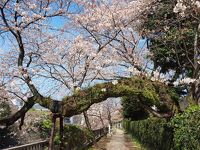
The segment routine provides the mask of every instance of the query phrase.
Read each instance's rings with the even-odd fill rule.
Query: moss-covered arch
[[[125,96],[129,98],[138,97],[131,100],[137,100],[143,108],[149,113],[155,116],[160,117],[171,117],[175,111],[179,110],[178,102],[177,101],[178,97],[173,87],[169,87],[163,83],[155,81],[151,81],[150,79],[143,77],[136,76],[131,78],[123,78],[118,80],[116,84],[111,83],[113,82],[109,82],[93,85],[95,86],[82,90],[76,91],[73,95],[65,97],[60,101],[56,101],[49,97],[44,97],[41,95],[34,96],[29,98],[23,107],[16,113],[6,118],[0,118],[0,125],[7,126],[12,125],[16,121],[24,116],[29,109],[36,103],[38,103],[42,106],[48,109],[53,113],[56,113],[63,116],[68,117],[79,114],[88,109],[92,104],[101,102],[105,100],[110,97],[121,97]],[[156,111],[150,107],[154,105],[160,110]]]
[[[63,98],[62,102],[59,103],[59,107],[58,112],[64,116],[69,117],[80,113],[88,109],[92,104],[101,102],[105,100],[110,97],[121,97],[125,96],[130,98],[137,97],[137,98],[131,100],[136,100],[145,109],[156,116],[161,117],[167,113],[172,115],[173,111],[178,111],[177,96],[173,88],[166,85],[157,81],[151,81],[150,79],[142,77],[143,78],[139,77],[135,76],[137,77],[119,79],[116,84],[109,82],[98,84],[92,87],[82,90],[76,91],[74,95],[65,97]],[[39,102],[43,106],[49,108],[47,104],[47,99]],[[154,105],[160,110],[157,112],[150,107]]]

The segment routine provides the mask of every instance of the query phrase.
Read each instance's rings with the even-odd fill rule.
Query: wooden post
[[[52,115],[52,125],[51,134],[49,142],[48,150],[53,150],[54,148],[54,139],[55,135],[56,123],[56,115],[54,112]]]
[[[111,134],[111,125],[109,123],[108,128],[108,133]]]
[[[64,129],[63,121],[63,117],[64,116],[60,115],[60,134],[59,132],[60,136],[60,140],[61,140],[60,146],[60,150],[64,150],[64,141],[63,137]]]

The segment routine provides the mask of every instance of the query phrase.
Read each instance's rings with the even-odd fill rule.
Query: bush
[[[181,114],[175,116],[171,121],[167,122],[167,121],[163,119],[159,119],[151,118],[143,120],[137,121],[132,121],[126,120],[122,123],[126,131],[137,139],[143,144],[150,149],[155,150],[172,150],[170,149],[177,150],[200,150],[200,107],[198,106],[191,106]]]
[[[39,124],[39,128],[41,132],[40,133],[41,137],[45,139],[48,138],[49,138],[51,132],[52,122],[50,119],[47,118],[40,123]]]
[[[11,115],[11,109],[8,103],[4,101],[0,103],[0,118],[7,117],[10,115]]]
[[[6,148],[12,146],[17,145],[19,143],[19,139],[17,138],[17,134],[18,130],[15,125],[13,125],[5,129],[0,129],[0,149]],[[4,101],[3,101],[1,102],[0,103],[0,118],[7,117],[10,115],[11,115],[11,109],[8,103]]]
[[[148,147],[148,149],[157,150],[168,150],[172,149],[173,145],[173,133],[171,128],[169,128],[167,121],[163,119],[152,118],[148,118],[150,119],[147,119],[139,121],[133,121],[125,120],[123,123],[124,129],[130,134],[138,140],[146,147]]]
[[[69,126],[65,126],[64,131],[65,135],[64,133],[64,139],[65,145],[66,145],[68,149],[79,150],[84,149],[85,145],[86,142],[87,144],[87,141],[92,141],[93,137],[93,134],[87,129],[81,129],[81,128],[74,125],[67,125]]]
[[[183,114],[175,116],[172,120],[171,123],[171,125],[174,129],[174,149],[179,150],[200,150],[200,107],[198,106],[192,106],[185,110]]]
[[[86,141],[91,141],[93,137],[92,133],[87,129],[78,127],[79,126],[71,125],[65,125],[64,128],[64,134],[63,136],[64,140],[64,144],[66,149],[79,150],[83,149],[85,146],[84,144],[88,142]],[[43,138],[47,138],[50,137],[51,128],[52,124],[52,122],[51,120],[47,118],[48,119],[43,120],[40,125],[40,133]],[[56,135],[54,141],[55,145],[56,145],[60,144],[61,140],[59,134],[59,124],[57,124],[56,127]]]

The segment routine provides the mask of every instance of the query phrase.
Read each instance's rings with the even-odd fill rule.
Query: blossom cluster
[[[174,86],[183,85],[188,85],[195,82],[196,81],[198,80],[196,79],[194,79],[187,77],[185,78],[184,78],[180,80],[176,81],[172,84],[174,84]]]
[[[96,31],[109,30],[114,29],[118,30],[123,28],[128,25],[131,21],[136,20],[137,20],[137,18],[144,10],[148,8],[151,3],[155,1],[153,0],[143,0],[131,1],[127,1],[121,0],[123,1],[114,0],[112,1],[106,0],[102,2],[98,2],[98,4],[96,4],[88,5],[88,3],[85,3],[87,6],[84,7],[84,13],[79,15],[74,16],[74,21],[78,23],[77,24],[81,23],[86,25]]]
[[[177,3],[173,10],[174,12],[175,13],[179,13],[182,17],[186,17],[184,16],[187,15],[186,12],[188,9],[189,11],[193,9],[193,8],[200,9],[200,1],[198,0],[188,0],[190,1],[182,0],[177,0]]]

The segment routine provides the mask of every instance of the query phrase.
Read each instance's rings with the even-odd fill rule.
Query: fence
[[[5,150],[44,150],[44,147],[48,145],[48,140],[49,142],[48,138],[47,140],[36,142],[28,144],[23,145],[10,148],[2,149]]]
[[[114,122],[112,123],[112,127],[115,128],[122,129],[123,128],[122,123],[122,121],[117,121],[119,122]]]
[[[48,138],[47,140],[37,142],[23,145],[10,148],[2,149],[5,150],[44,150],[45,146],[48,146],[48,140],[49,142]],[[93,129],[93,133],[95,137],[95,141],[97,141],[108,132],[108,128],[100,128],[102,129],[94,130]],[[94,141],[92,139],[91,141],[87,141],[84,145],[86,146],[84,147],[88,147],[92,145],[93,145]]]
[[[100,137],[102,137],[108,133],[108,127],[104,128],[98,129],[97,130],[93,130],[93,133],[95,137],[95,140],[88,141],[83,145],[85,145],[84,148],[87,148],[93,145],[94,143],[95,142],[96,142],[102,138]]]
[[[107,132],[108,134],[108,127],[104,128],[102,128],[97,130],[93,130],[94,136],[95,134],[95,138],[98,139],[98,138],[104,136]]]

